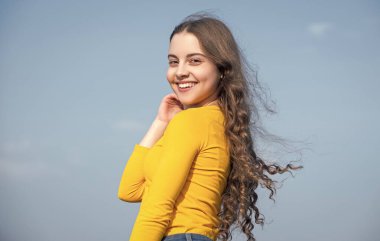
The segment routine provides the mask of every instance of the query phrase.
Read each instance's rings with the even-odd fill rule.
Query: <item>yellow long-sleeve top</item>
[[[120,183],[118,197],[122,200],[129,202],[142,202],[129,241],[161,241],[164,236],[180,233],[198,233],[215,240],[218,230],[219,221],[217,217],[221,204],[221,196],[226,186],[227,178],[230,171],[229,154],[224,133],[224,116],[219,106],[204,106],[196,108],[190,108],[177,113],[168,124],[162,137],[150,148],[135,144],[134,149],[124,169]]]

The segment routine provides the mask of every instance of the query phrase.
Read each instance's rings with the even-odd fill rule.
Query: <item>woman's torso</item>
[[[194,233],[204,235],[214,240],[218,230],[219,221],[217,215],[220,209],[221,201],[221,196],[225,188],[227,179],[229,172],[229,160],[227,144],[224,134],[224,119],[223,114],[218,106],[207,106],[186,111],[192,111],[192,114],[202,115],[206,140],[203,147],[195,158],[190,169],[186,182],[175,203],[172,218],[166,231],[165,236],[182,233]],[[146,180],[146,185],[143,197],[149,193],[149,187],[157,169],[160,164],[160,158],[164,145],[165,134],[155,144],[150,150],[144,160],[144,173]],[[167,175],[175,175],[175,173],[168,173]],[[200,133],[193,133],[195,135]]]

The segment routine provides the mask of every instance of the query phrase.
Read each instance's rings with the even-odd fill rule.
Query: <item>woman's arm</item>
[[[152,124],[151,125],[148,131],[140,142],[139,145],[142,146],[149,148],[151,148],[162,136],[168,124],[167,122],[163,121],[156,117]]]
[[[149,148],[153,146],[156,141],[161,138],[168,124],[173,117],[179,112],[183,110],[183,106],[180,102],[175,94],[172,93],[165,96],[162,100],[159,107],[157,115],[155,119],[151,125],[148,131],[139,144]]]
[[[148,131],[143,138],[140,143],[135,145],[134,149],[124,169],[120,182],[118,192],[118,198],[124,201],[129,202],[141,202],[145,187],[145,180],[143,168],[144,164],[144,159],[149,150],[161,137],[166,128],[167,123],[156,118],[151,125]]]
[[[182,110],[182,106],[174,93],[172,93],[165,96],[161,102],[157,115],[147,132],[139,144],[136,144],[132,153],[124,169],[121,180],[119,185],[118,194],[119,199],[129,202],[141,202],[145,187],[145,180],[143,167],[144,165],[144,159],[149,150],[162,136],[168,124],[175,114]]]
[[[161,240],[170,222],[176,201],[187,180],[188,175],[194,160],[204,144],[208,131],[208,127],[204,122],[202,116],[198,116],[194,111],[184,111],[175,116],[172,121],[168,124],[163,142],[163,146],[160,157],[160,164],[154,174],[151,185],[149,187],[149,192],[145,194],[140,206],[140,210],[135,223],[130,237],[130,241],[139,241],[143,240],[156,241]]]
[[[132,153],[124,169],[120,182],[118,192],[118,198],[124,201],[129,202],[141,202],[145,187],[145,179],[143,169],[144,159],[149,150],[149,148],[136,144]]]

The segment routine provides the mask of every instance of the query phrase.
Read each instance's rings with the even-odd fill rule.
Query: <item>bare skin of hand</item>
[[[183,106],[175,94],[174,92],[163,97],[159,107],[157,115],[145,136],[143,138],[140,143],[140,145],[150,148],[156,143],[159,138],[161,138],[168,124],[173,117],[179,112],[183,110]]]
[[[158,110],[158,115],[157,113],[156,119],[161,121],[165,123],[168,123],[176,114],[184,109],[183,105],[181,103],[178,99],[175,93],[171,93],[171,94],[166,95],[162,100]]]

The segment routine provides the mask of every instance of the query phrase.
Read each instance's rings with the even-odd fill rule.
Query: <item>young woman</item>
[[[256,155],[253,135],[260,133],[257,102],[263,99],[258,96],[260,88],[256,79],[250,78],[248,68],[231,32],[223,22],[207,15],[191,15],[175,28],[171,34],[168,55],[168,63],[167,80],[174,92],[165,96],[161,101],[156,118],[140,143],[136,144],[124,170],[120,183],[118,197],[127,202],[141,202],[140,209],[129,241],[194,240],[227,240],[231,238],[231,226],[237,224],[250,240],[255,240],[252,231],[254,226],[251,218],[253,213],[256,224],[263,224],[263,219],[256,205],[258,197],[255,191],[259,184],[270,190],[272,197],[276,189],[274,180],[267,176],[300,168],[289,164],[284,167],[274,164],[269,165]]]

